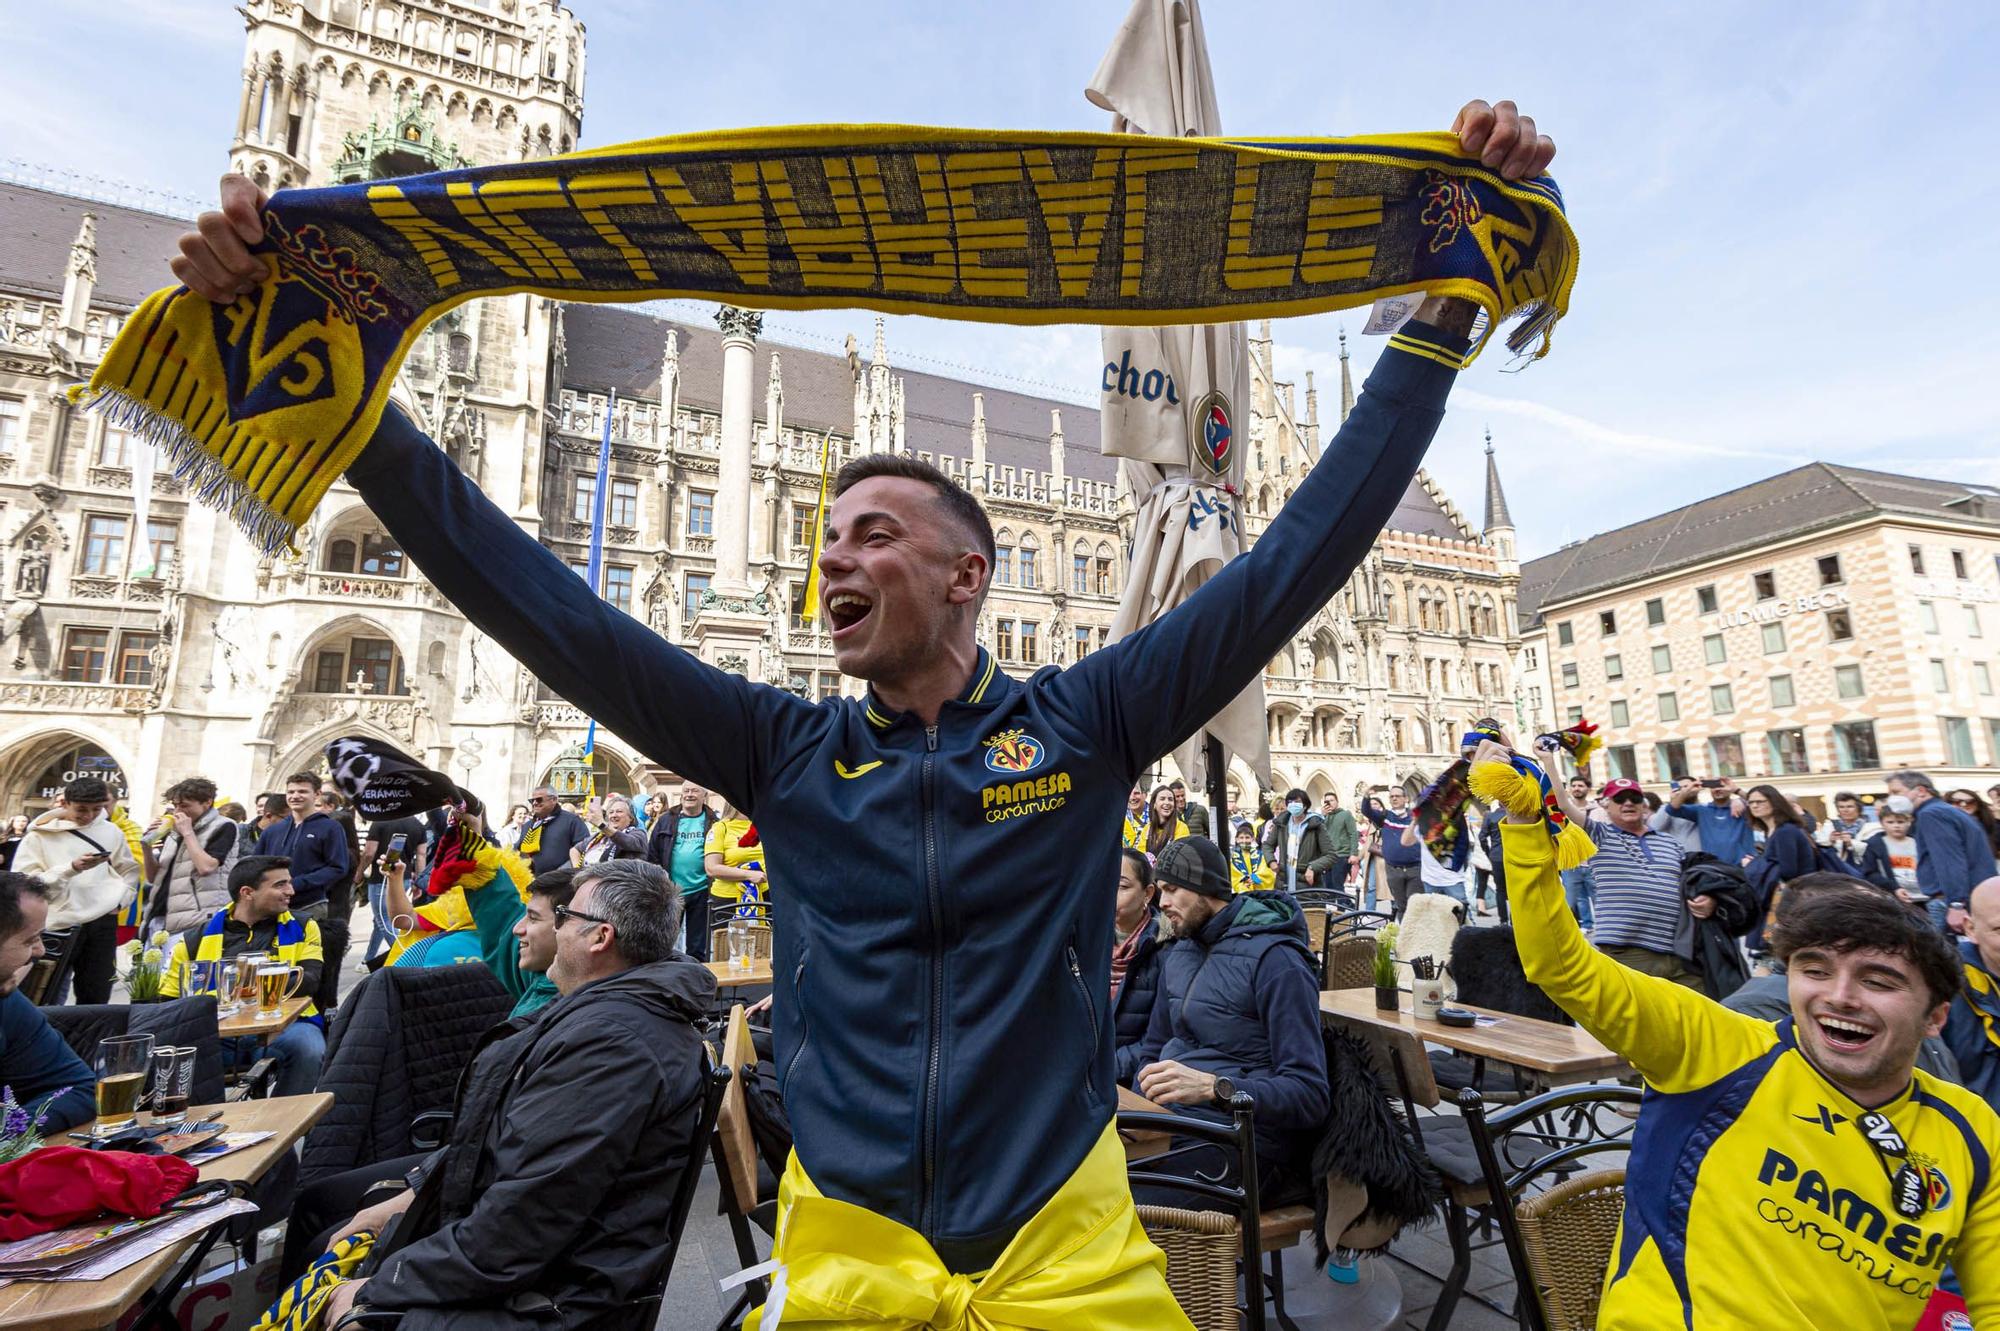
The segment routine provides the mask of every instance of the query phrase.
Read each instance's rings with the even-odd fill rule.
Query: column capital
[[[763,315],[759,312],[728,305],[718,306],[716,320],[725,340],[738,339],[754,343],[761,333]]]

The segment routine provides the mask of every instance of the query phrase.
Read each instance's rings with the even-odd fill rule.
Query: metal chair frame
[[[1490,1111],[1477,1091],[1468,1088],[1457,1097],[1490,1193],[1485,1218],[1498,1228],[1517,1283],[1516,1319],[1524,1331],[1548,1331],[1516,1215],[1517,1200],[1537,1179],[1561,1180],[1581,1171],[1585,1158],[1607,1152],[1629,1152],[1636,1120],[1615,1113],[1618,1106],[1639,1107],[1644,1093],[1638,1088],[1615,1083],[1597,1083],[1559,1088],[1514,1105]],[[1519,1146],[1527,1146],[1525,1163],[1516,1163]],[[1607,1113],[1617,1120],[1607,1124]]]

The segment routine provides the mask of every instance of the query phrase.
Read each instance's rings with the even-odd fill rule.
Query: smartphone
[[[397,833],[392,837],[386,850],[383,855],[383,863],[385,867],[392,867],[400,863],[407,840],[407,834]]]
[[[1699,787],[1706,789],[1717,789],[1722,787],[1724,783],[1722,779],[1712,778],[1703,778],[1698,781]]]

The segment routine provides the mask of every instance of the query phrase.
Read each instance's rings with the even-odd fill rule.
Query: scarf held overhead
[[[667,137],[529,162],[278,193],[264,210],[264,282],[229,305],[215,305],[181,287],[154,293],[131,315],[89,384],[71,391],[159,447],[203,501],[227,511],[266,552],[282,549],[373,434],[409,344],[435,317],[472,298],[524,292],[591,302],[693,296],[761,310],[849,307],[1016,324],[1213,322],[1334,310],[1415,291],[1476,301],[1490,321],[1525,313],[1508,344],[1518,352],[1541,340],[1567,308],[1578,252],[1552,179],[1508,182],[1461,154],[1449,133],[1306,140],[1164,139],[1126,135],[821,126]]]

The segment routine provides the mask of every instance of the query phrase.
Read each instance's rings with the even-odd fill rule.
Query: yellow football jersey
[[[1624,1216],[1597,1321],[1603,1331],[1653,1331],[1657,1328],[1839,1328],[1843,1331],[1906,1331],[1915,1325],[1945,1266],[1953,1265],[1975,1323],[2000,1326],[2000,1280],[1987,1280],[2000,1240],[2000,1198],[1992,1184],[1992,1152],[2000,1137],[2000,1117],[1973,1093],[1916,1071],[1902,1095],[1878,1109],[1902,1138],[1900,1155],[1877,1149],[1858,1122],[1867,1112],[1821,1075],[1796,1045],[1790,1017],[1775,1025],[1727,1009],[1685,987],[1623,967],[1589,946],[1564,901],[1550,837],[1540,824],[1506,824],[1502,830],[1513,921],[1528,977],[1602,1042],[1625,1056],[1648,1081],[1628,1166]],[[1907,1162],[1924,1185],[1919,1215],[1900,1215],[1893,1195],[1895,1176]]]

